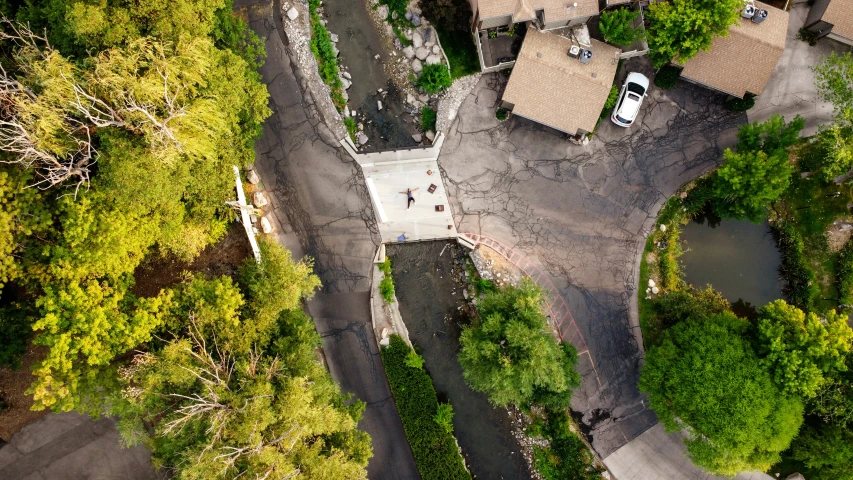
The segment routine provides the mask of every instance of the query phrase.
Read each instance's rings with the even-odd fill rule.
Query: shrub
[[[640,15],[639,11],[628,9],[630,8],[621,8],[623,9],[610,10],[602,12],[599,21],[599,28],[606,41],[613,44],[622,46],[631,44],[643,38],[644,34],[643,30],[639,28],[634,28],[632,25]]]
[[[733,112],[744,112],[752,108],[755,104],[755,95],[747,92],[743,99],[737,98],[732,98],[725,102],[725,107],[726,109]]]
[[[439,404],[433,420],[447,432],[452,434],[453,430],[453,426],[452,421],[454,414],[451,403],[446,403]]]
[[[672,65],[666,65],[659,70],[655,76],[654,83],[657,87],[664,89],[669,89],[675,87],[676,85],[682,69]]]
[[[20,359],[25,354],[30,338],[33,334],[32,325],[34,319],[31,315],[30,309],[16,302],[6,308],[0,308],[0,367],[20,368]]]
[[[357,124],[356,120],[352,117],[347,116],[344,120],[344,124],[349,135],[351,139],[354,143],[356,140]]]
[[[471,477],[465,467],[452,434],[435,420],[438,415],[446,416],[447,412],[441,413],[436,393],[429,375],[425,370],[412,368],[407,365],[407,359],[412,349],[397,335],[392,335],[388,346],[382,347],[380,352],[393,397],[402,422],[419,471],[424,480],[439,480],[470,479]]]
[[[805,255],[804,239],[791,223],[785,220],[780,220],[771,226],[771,232],[778,246],[781,256],[781,265],[779,269],[780,275],[785,281],[783,292],[788,302],[806,311],[810,311],[819,288],[814,283],[814,273],[809,267]]]
[[[616,85],[612,85],[611,89],[605,104],[604,108],[609,110],[615,106],[619,96],[620,90]]]
[[[837,286],[839,294],[839,304],[848,307],[853,306],[853,240],[849,240],[838,254],[837,262],[836,275]]]
[[[423,16],[434,26],[439,30],[465,32],[467,34],[469,31],[471,18],[473,14],[468,0],[429,0],[420,3]]]
[[[346,102],[343,97],[343,85],[339,77],[339,70],[334,46],[330,34],[326,28],[322,23],[317,10],[320,5],[320,0],[309,0],[310,21],[312,36],[310,43],[311,50],[317,60],[319,73],[322,80],[330,87],[332,99],[338,110],[342,110]]]
[[[503,121],[507,119],[508,115],[508,110],[503,108],[498,108],[496,111],[496,117],[499,121]]]
[[[543,435],[551,442],[549,447],[534,447],[534,467],[544,480],[561,480],[565,479],[582,480],[598,480],[602,478],[603,470],[596,465],[594,457],[585,443],[574,433],[570,429],[570,423],[568,415],[564,410],[547,412],[548,418],[542,430]]]
[[[424,131],[434,131],[436,127],[437,112],[429,107],[424,107],[421,111],[421,126]]]
[[[434,94],[439,92],[444,89],[448,88],[452,82],[448,68],[442,64],[433,64],[424,66],[424,67],[416,83],[420,87],[430,94]]]
[[[423,357],[413,350],[411,348],[407,354],[405,361],[405,364],[411,368],[419,369],[423,368],[424,361]]]
[[[392,274],[391,260],[390,257],[386,257],[384,261],[378,264],[378,268],[384,275],[383,279],[380,281],[379,288],[381,296],[387,304],[393,303],[393,301],[395,294],[395,289]]]

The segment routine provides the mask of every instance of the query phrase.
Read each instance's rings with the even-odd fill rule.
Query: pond
[[[410,339],[424,358],[426,368],[432,378],[440,402],[450,401],[455,413],[453,420],[454,432],[471,473],[478,479],[532,479],[518,442],[512,435],[513,425],[511,416],[506,410],[493,407],[485,395],[472,391],[465,382],[461,367],[457,361],[459,346],[458,338],[462,327],[467,321],[463,301],[463,293],[458,278],[464,270],[462,260],[466,253],[454,242],[438,241],[389,246],[387,252],[392,261],[396,293],[402,318],[409,332]]]
[[[685,280],[696,288],[703,288],[709,284],[735,305],[741,300],[757,307],[782,297],[782,283],[778,272],[781,261],[780,254],[772,237],[767,223],[757,224],[747,221],[725,220],[698,218],[682,228],[681,238],[685,252],[681,258]]]

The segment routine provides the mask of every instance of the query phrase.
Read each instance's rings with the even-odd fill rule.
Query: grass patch
[[[344,120],[344,124],[349,135],[351,140],[356,143],[357,121],[352,117],[347,116]]]
[[[540,435],[549,440],[550,447],[534,447],[534,467],[544,480],[561,480],[565,479],[582,480],[598,480],[602,478],[603,469],[597,466],[593,455],[581,438],[570,429],[571,421],[566,411],[549,411],[545,419],[536,419],[528,430],[528,434],[535,435]]]
[[[447,31],[436,28],[442,48],[450,64],[450,70],[451,78],[455,79],[476,73],[480,71],[480,66],[478,54],[471,35],[468,31]]]
[[[424,131],[434,131],[436,127],[437,113],[436,111],[428,107],[424,107],[421,111],[421,126]]]
[[[393,303],[395,292],[395,288],[392,273],[391,258],[386,256],[385,260],[378,264],[378,268],[384,275],[383,279],[380,281],[379,288],[381,296],[387,304]]]
[[[430,377],[422,367],[412,367],[410,357],[413,350],[397,335],[391,335],[389,346],[381,348],[381,355],[392,393],[419,471],[424,480],[435,480],[471,479],[458,450],[454,437],[447,427],[449,422],[447,408],[440,405]]]
[[[320,0],[308,0],[312,37],[310,43],[311,50],[317,60],[320,77],[329,87],[332,100],[338,110],[342,111],[346,103],[343,94],[344,90],[342,81],[339,76],[339,66],[333,43],[329,32],[322,23],[317,10],[320,6]]]

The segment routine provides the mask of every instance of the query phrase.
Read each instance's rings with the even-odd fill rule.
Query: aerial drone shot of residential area
[[[853,480],[853,0],[0,0],[0,480],[456,480]]]

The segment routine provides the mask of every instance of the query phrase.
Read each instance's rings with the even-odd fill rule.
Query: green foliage
[[[806,313],[780,299],[760,308],[758,324],[758,353],[780,389],[789,394],[807,398],[815,396],[824,383],[826,376],[846,369],[845,362],[846,356],[853,346],[853,331],[847,324],[847,316],[836,314],[835,310],[828,311],[822,319],[814,313]]]
[[[0,293],[4,284],[14,280],[22,274],[22,263],[17,259],[21,254],[22,246],[31,235],[43,235],[44,231],[50,226],[51,220],[50,212],[38,189],[26,188],[30,178],[29,174],[12,171],[0,170]]]
[[[433,1],[424,2],[421,6],[423,16],[434,26],[440,31],[453,32],[464,32],[470,37],[469,32],[473,14],[470,3],[466,0],[431,0]]]
[[[406,356],[405,360],[405,364],[411,368],[419,369],[423,368],[424,361],[423,357],[418,354],[413,350],[410,349]]]
[[[509,113],[507,109],[501,107],[496,110],[496,114],[495,115],[498,120],[502,122],[503,121],[507,119]]]
[[[485,279],[479,276],[476,276],[473,282],[475,289],[478,294],[489,293],[494,293],[498,291],[498,288],[494,282],[488,279]]]
[[[339,76],[339,67],[334,45],[329,32],[322,22],[317,10],[320,6],[320,0],[309,0],[310,22],[312,35],[310,43],[311,50],[317,60],[320,77],[330,87],[332,101],[340,112],[346,103],[343,97],[343,84]]]
[[[15,369],[20,368],[20,359],[26,352],[32,333],[32,325],[33,321],[32,312],[18,301],[6,306],[0,307],[0,367],[7,367]]]
[[[827,377],[826,381],[815,397],[808,399],[808,412],[818,418],[823,422],[831,424],[853,426],[853,355],[848,353],[846,361],[846,369]]]
[[[424,131],[435,131],[436,125],[437,115],[436,111],[428,107],[424,107],[421,111],[421,126]]]
[[[797,398],[786,396],[774,385],[769,374],[744,337],[748,324],[728,311],[702,318],[691,318],[667,330],[660,344],[647,350],[646,364],[641,373],[640,390],[649,394],[650,405],[668,431],[689,427],[690,437],[685,442],[693,463],[711,473],[729,475],[748,470],[765,470],[778,461],[781,452],[787,449],[802,423],[803,405]]]
[[[837,289],[839,293],[839,304],[845,308],[849,308],[853,307],[853,241],[849,240],[838,253],[836,274],[837,284]]]
[[[833,103],[836,115],[853,107],[853,91],[850,87],[853,82],[853,55],[849,52],[840,55],[831,51],[831,55],[822,59],[821,63],[814,67],[815,77],[815,85],[819,93],[825,101]]]
[[[654,77],[654,84],[660,88],[665,89],[670,89],[676,86],[681,73],[682,68],[672,65],[663,65]]]
[[[448,403],[439,403],[437,409],[436,413],[432,419],[444,430],[449,434],[453,434],[453,426],[452,421],[454,414],[452,405]]]
[[[731,98],[726,101],[724,105],[727,110],[734,112],[745,112],[754,107],[755,103],[755,95],[750,93],[746,93],[742,99],[737,97]]]
[[[561,480],[565,479],[582,480],[599,480],[602,476],[603,470],[595,464],[595,459],[589,448],[577,435],[570,430],[570,420],[568,414],[563,410],[548,411],[547,420],[542,430],[543,436],[549,440],[549,447],[534,447],[534,467],[544,480]]]
[[[682,64],[700,52],[709,48],[714,36],[727,36],[730,25],[736,24],[743,5],[742,0],[674,0],[670,2],[655,2],[649,6],[647,17],[650,21],[650,25],[646,32],[650,49],[650,55],[654,66],[658,68],[673,60]]]
[[[351,140],[356,141],[357,125],[355,118],[348,116],[344,120],[344,124],[347,131]]]
[[[397,335],[391,335],[389,346],[381,348],[381,355],[391,390],[420,474],[426,480],[471,479],[470,475],[465,468],[452,434],[434,419],[440,414],[437,396],[428,373],[423,369],[410,367],[407,362],[411,348]]]
[[[613,84],[604,105],[602,112],[601,118],[606,117],[608,113],[617,103],[620,92],[619,88]]]
[[[782,290],[787,300],[794,305],[806,311],[810,311],[818,292],[814,279],[814,272],[809,266],[806,257],[806,252],[802,234],[795,228],[791,222],[780,220],[771,225],[771,230],[781,255],[780,276],[785,279],[785,285]]]
[[[463,368],[465,378],[473,390],[488,394],[491,402],[502,407],[509,404],[524,405],[531,403],[540,403],[552,408],[564,408],[569,405],[572,389],[580,384],[580,377],[574,368],[577,362],[577,353],[571,345],[559,345],[550,334],[546,318],[542,312],[543,290],[529,279],[524,279],[519,287],[510,286],[485,296],[478,304],[480,320],[462,332],[460,339],[461,346],[459,361]]]
[[[248,28],[247,23],[233,12],[233,0],[226,0],[222,8],[215,11],[215,21],[211,35],[219,49],[227,49],[242,57],[249,68],[246,75],[260,75],[256,70],[263,65],[266,54],[263,39],[259,38],[255,32]]]
[[[439,92],[451,86],[452,80],[448,68],[442,64],[425,65],[417,81],[416,85],[424,89],[427,93],[434,94]]]
[[[480,72],[479,56],[471,34],[468,30],[466,24],[466,29],[462,30],[454,30],[450,31],[439,28],[436,29],[442,48],[449,63],[451,78],[455,79]],[[428,4],[433,2],[426,2],[420,7],[424,8]],[[468,5],[467,1],[463,0],[456,0],[461,1]]]
[[[643,327],[644,331],[644,340],[647,346],[656,346],[661,341],[663,332],[670,328],[691,318],[703,318],[725,312],[730,310],[730,305],[728,301],[710,287],[700,291],[689,287],[684,289],[672,290],[656,298],[652,305],[651,314],[646,317],[646,323]]]
[[[378,264],[379,271],[383,273],[383,277],[379,285],[380,294],[385,302],[389,304],[393,303],[395,294],[395,287],[392,274],[391,259],[386,256],[385,260]]]
[[[804,463],[809,470],[806,474],[808,479],[823,480],[853,480],[853,469],[850,468],[853,463],[853,430],[836,425],[823,425],[817,426],[807,425],[795,440],[792,449],[794,458]]]
[[[837,177],[847,174],[853,167],[853,107],[848,107],[837,114],[835,122],[822,130],[817,137],[817,141],[825,155],[823,159],[823,166],[819,176],[826,181],[832,181]]]
[[[601,33],[606,41],[613,44],[621,46],[626,46],[643,39],[645,35],[643,28],[636,28],[631,25],[638,19],[640,14],[639,10],[633,10],[629,8],[619,8],[621,9],[607,10],[602,12],[599,18],[599,26]]]

